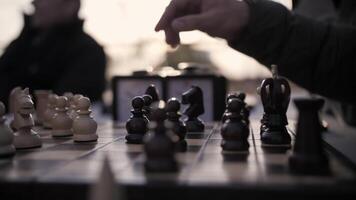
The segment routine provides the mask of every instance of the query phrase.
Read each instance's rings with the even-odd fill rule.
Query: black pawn
[[[249,131],[247,124],[243,121],[241,114],[242,107],[244,106],[242,101],[241,100],[236,98],[233,98],[228,101],[227,108],[228,110],[227,119],[222,126],[221,130],[221,134],[223,138],[221,145],[224,151],[248,151],[249,145],[248,141]]]
[[[249,117],[251,108],[248,106],[247,105],[245,101],[246,95],[245,93],[241,92],[239,92],[229,93],[226,99],[226,109],[222,117],[222,123],[224,123],[227,119],[227,114],[229,113],[227,109],[227,103],[230,99],[235,98],[237,98],[241,100],[243,104],[243,106],[241,110],[241,114],[243,118],[243,119],[248,126],[250,122],[249,119]]]
[[[144,101],[144,105],[143,110],[146,117],[150,120],[151,105],[153,102],[152,97],[149,95],[146,94],[142,96],[142,97]]]
[[[243,105],[241,110],[241,114],[243,119],[248,126],[250,122],[249,119],[249,118],[251,107],[247,105],[245,101],[246,97],[246,94],[242,92],[240,94],[239,92],[238,99],[240,99],[242,101]]]
[[[260,93],[262,104],[263,104],[264,112],[261,122],[260,132],[262,144],[264,146],[281,146],[290,147],[291,143],[291,138],[286,128],[288,122],[286,114],[289,105],[290,97],[290,88],[289,84],[287,80],[283,78],[278,76],[277,71],[277,67],[273,64],[272,69],[273,77],[263,80],[260,89]]]
[[[156,102],[160,100],[159,97],[158,92],[155,86],[155,85],[152,84],[146,89],[145,94],[146,94],[150,96],[151,96],[152,100],[152,102]]]
[[[292,172],[300,174],[327,174],[329,171],[329,162],[327,157],[324,151],[322,143],[322,128],[320,122],[319,115],[319,111],[322,107],[325,102],[321,99],[295,99],[294,101],[299,111],[298,121],[296,133],[296,141],[294,147],[293,153],[289,159],[289,166]]]
[[[165,126],[166,112],[164,106],[164,102],[160,101],[157,106],[157,108],[152,108],[151,113],[151,119],[150,125],[152,128],[152,134],[149,134],[147,138],[145,139],[145,143],[144,148],[146,157],[145,164],[145,168],[147,172],[172,172],[177,171],[178,167],[177,168],[177,163],[175,159],[175,143],[173,139],[173,135],[168,134],[166,124]]]
[[[190,89],[182,94],[182,104],[189,104],[189,105],[186,110],[185,108],[184,114],[188,117],[185,121],[187,132],[204,132],[205,126],[202,120],[201,121],[198,117],[204,113],[204,109],[203,94],[202,90],[198,87],[193,85]]]
[[[176,98],[172,98],[168,100],[166,107],[167,117],[167,121],[170,122],[171,129],[174,134],[178,137],[178,140],[176,144],[176,150],[180,152],[182,152],[186,151],[187,147],[187,143],[185,139],[186,133],[187,132],[185,124],[180,119],[181,115],[179,111],[180,109],[180,103]]]
[[[147,132],[148,130],[147,126],[148,124],[148,120],[144,114],[143,109],[144,105],[144,101],[142,97],[137,96],[132,99],[132,105],[133,109],[131,111],[132,114],[130,118],[126,123],[126,129],[128,134],[127,134],[125,138],[127,142],[127,143],[134,144],[141,144],[143,141],[144,136]]]
[[[238,98],[238,95],[239,93],[232,92],[234,93],[229,93],[226,98],[225,105],[226,105],[225,110],[222,117],[222,123],[223,123],[227,120],[227,116],[229,112],[228,109],[228,101],[233,98]]]

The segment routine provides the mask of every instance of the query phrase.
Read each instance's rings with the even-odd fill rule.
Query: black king
[[[290,147],[291,142],[291,138],[286,128],[288,122],[286,114],[289,105],[290,99],[291,90],[288,81],[278,75],[278,70],[276,65],[272,65],[271,68],[272,74],[272,78],[268,78],[263,80],[261,85],[258,89],[258,92],[260,95],[264,110],[263,116],[261,120],[261,124],[260,131],[262,143],[263,146],[285,146]]]

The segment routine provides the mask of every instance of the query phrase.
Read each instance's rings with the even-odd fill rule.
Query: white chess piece
[[[51,121],[52,130],[51,133],[53,137],[58,137],[71,136],[73,135],[72,131],[72,127],[73,121],[69,116],[67,112],[68,110],[68,101],[67,97],[63,96],[59,97],[58,98],[56,104],[55,113]]]
[[[79,142],[84,142],[95,141],[98,139],[98,135],[96,133],[97,128],[97,124],[95,120],[90,116],[91,112],[90,108],[91,102],[90,104],[90,99],[86,97],[83,97],[78,100],[77,108],[78,108],[77,112],[78,116],[74,119],[73,123],[73,127],[74,141]]]
[[[9,101],[8,103],[9,107],[9,111],[12,115],[13,116],[15,115],[16,111],[16,104],[15,102],[18,97],[18,95],[22,92],[22,88],[20,87],[16,87],[12,89],[9,96]],[[10,122],[10,127],[14,130],[18,129],[17,128],[16,126],[17,126],[15,121],[13,117],[12,120]]]
[[[71,100],[74,96],[74,94],[70,92],[66,92],[62,95],[66,97],[67,97],[69,103]]]
[[[9,108],[9,112],[11,113],[15,113],[16,111],[15,106],[15,102],[14,102],[18,95],[18,94],[22,92],[22,88],[20,87],[16,87],[12,89],[9,96],[9,103],[8,101]]]
[[[71,105],[72,100],[73,102],[74,94],[71,92],[66,92],[62,95],[66,97],[67,97],[67,109],[68,107],[67,112],[68,116],[73,120],[73,118],[71,118],[70,113],[72,112]]]
[[[15,148],[13,144],[14,136],[13,137],[13,132],[5,123],[6,119],[4,115],[5,115],[5,108],[4,104],[0,101],[0,157],[6,157],[11,156],[15,154]]]
[[[50,93],[51,95],[52,91],[48,90],[36,90],[34,91],[36,102],[36,118],[35,123],[39,125],[43,125],[42,124],[45,119],[45,113],[47,109],[48,99]]]
[[[16,101],[16,108],[17,110],[14,117],[18,130],[14,134],[14,145],[16,149],[20,149],[40,147],[42,146],[42,142],[38,134],[34,131],[32,129],[34,125],[34,120],[32,116],[32,114],[34,111],[34,104],[31,98],[28,94],[28,89],[25,89],[22,94],[18,97]]]
[[[78,111],[77,106],[78,100],[84,96],[80,94],[75,94],[69,101],[69,109],[68,111],[70,118],[74,120],[77,116],[77,109]]]
[[[51,122],[54,114],[55,112],[55,108],[58,96],[55,94],[49,94],[48,99],[47,109],[46,110],[44,114],[43,126],[46,128],[52,128],[51,126]]]

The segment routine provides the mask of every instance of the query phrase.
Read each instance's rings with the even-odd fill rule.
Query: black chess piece
[[[221,145],[224,151],[248,151],[249,146],[248,139],[249,133],[249,129],[241,114],[241,111],[244,105],[240,99],[236,98],[233,98],[228,101],[227,106],[228,113],[226,115],[227,118],[221,128],[221,134],[223,138]]]
[[[324,151],[322,143],[322,127],[320,123],[319,115],[319,111],[322,107],[325,101],[321,99],[295,99],[294,102],[299,112],[298,122],[297,126],[296,135],[296,139],[293,151],[293,153],[289,159],[289,166],[292,172],[300,174],[325,174],[329,173],[329,162],[327,157]]]
[[[180,152],[182,152],[186,151],[187,147],[187,143],[185,139],[186,133],[187,132],[185,124],[180,119],[181,115],[179,111],[180,109],[180,104],[179,100],[173,97],[174,98],[169,99],[166,106],[167,117],[167,121],[170,122],[170,126],[172,131],[178,138],[176,145],[176,150]]]
[[[146,94],[142,96],[142,97],[144,101],[144,105],[143,110],[146,117],[150,120],[151,105],[153,102],[152,97],[149,95]]]
[[[250,123],[250,120],[249,119],[250,113],[253,108],[252,106],[246,104],[242,111],[243,118],[247,125],[251,124]]]
[[[233,93],[229,93],[226,98],[225,105],[226,105],[225,110],[223,114],[221,122],[224,123],[227,119],[227,114],[229,113],[228,108],[228,101],[233,98],[238,98],[238,94],[240,93],[234,92]]]
[[[158,91],[155,86],[155,85],[152,84],[146,89],[145,94],[146,94],[152,97],[152,102],[156,102],[160,100],[159,98]]]
[[[182,104],[189,104],[188,108],[184,110],[184,114],[188,117],[185,121],[187,132],[203,132],[205,127],[204,123],[197,117],[204,113],[204,109],[203,94],[202,90],[198,87],[193,85],[190,89],[182,94]]]
[[[286,128],[288,122],[286,114],[289,105],[291,89],[287,80],[278,76],[277,71],[277,67],[273,64],[272,69],[273,77],[263,80],[260,88],[260,94],[264,110],[263,118],[261,120],[261,125],[260,130],[262,145],[265,146],[275,145],[280,146],[286,146],[290,147],[291,138]]]
[[[126,123],[126,129],[128,134],[127,134],[125,138],[127,142],[127,143],[136,144],[141,144],[143,141],[144,135],[147,133],[148,129],[148,120],[144,114],[143,108],[144,106],[144,101],[142,97],[137,96],[132,99],[132,105],[133,109],[131,111],[132,114],[130,118]]]
[[[166,117],[166,112],[164,106],[164,102],[160,101],[155,108],[152,108],[151,113],[151,117],[152,119],[150,123],[152,134],[150,134],[145,138],[145,142],[144,147],[146,157],[145,164],[145,168],[147,172],[173,172],[178,170],[177,163],[175,159],[175,142],[173,139],[173,135],[168,133],[165,121]]]
[[[227,117],[226,115],[229,113],[227,109],[227,103],[229,100],[233,98],[237,98],[241,100],[243,104],[243,106],[241,110],[241,114],[243,118],[243,119],[248,126],[250,122],[249,119],[249,118],[251,107],[248,106],[245,101],[246,95],[245,93],[241,92],[239,92],[229,93],[226,99],[226,109],[222,117],[222,123],[224,123],[226,121]]]
[[[243,105],[241,110],[241,114],[244,121],[248,126],[250,123],[249,118],[251,107],[247,105],[246,101],[245,103],[246,95],[246,94],[242,92],[240,94],[239,92],[238,98],[242,101]]]

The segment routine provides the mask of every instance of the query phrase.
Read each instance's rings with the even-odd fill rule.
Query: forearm
[[[351,102],[356,102],[354,96],[351,91],[355,91],[356,89],[353,79],[356,75],[354,66],[356,62],[354,54],[356,46],[356,42],[353,36],[356,34],[356,29],[348,27],[335,26],[311,20],[291,13],[281,5],[267,1],[256,1],[250,4],[250,20],[248,25],[240,37],[234,41],[229,41],[230,46],[254,58],[266,66],[273,64],[278,64],[280,74],[287,77],[301,86],[309,90],[334,99]]]

